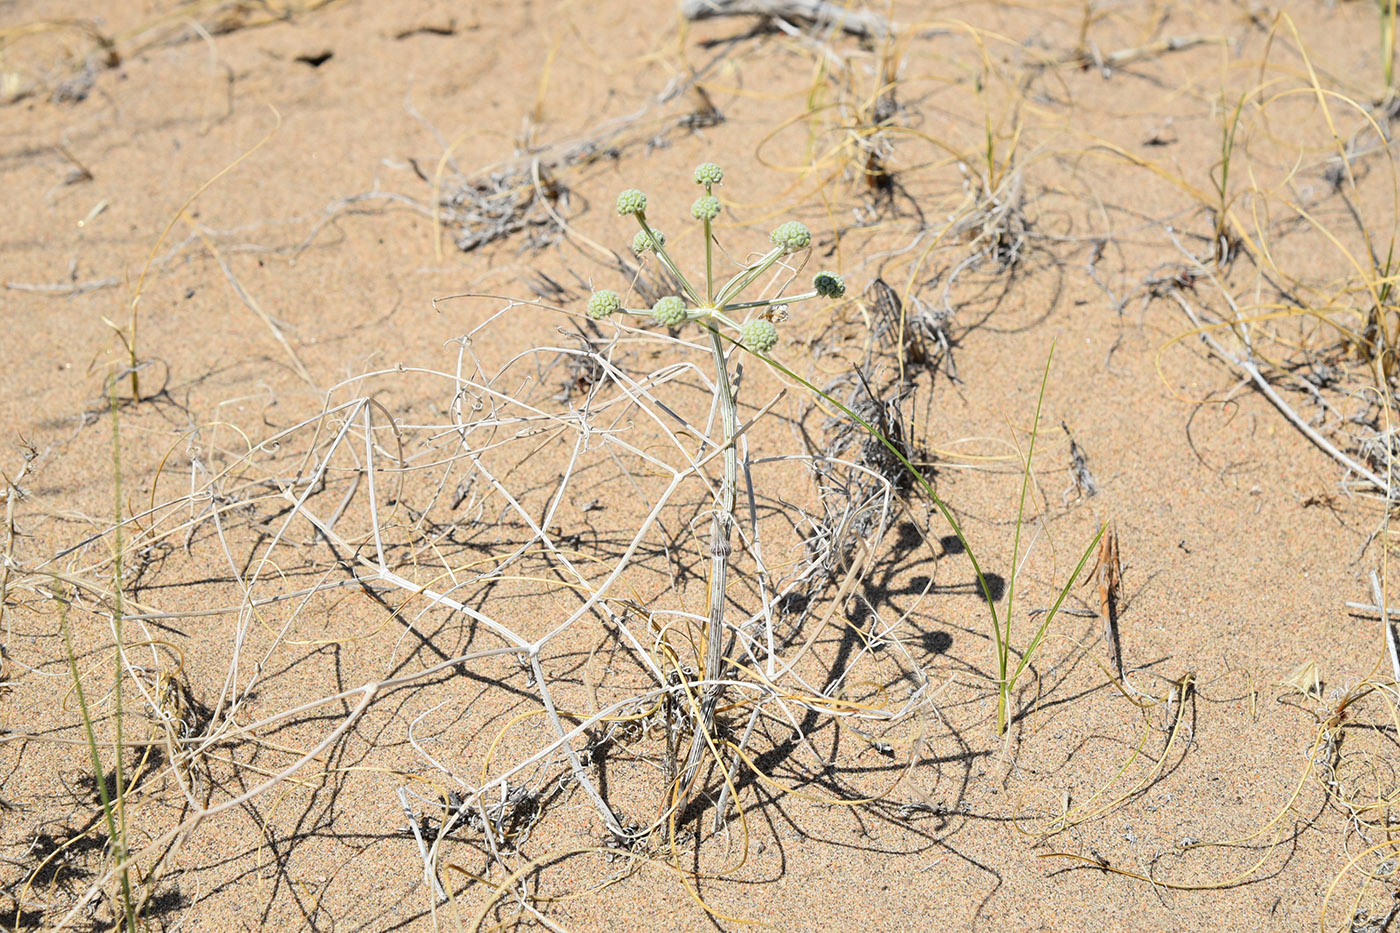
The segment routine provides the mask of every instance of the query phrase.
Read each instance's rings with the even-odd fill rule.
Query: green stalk
[[[739,294],[751,284],[753,280],[762,274],[784,255],[782,247],[776,247],[758,261],[744,269],[722,289],[716,299],[716,305],[724,305],[730,298]]]
[[[1383,71],[1385,86],[1385,93],[1390,96],[1394,91],[1394,76],[1397,0],[1380,0],[1381,14],[1381,28]]]
[[[1045,391],[1054,350],[1053,344],[1043,372],[1023,476],[1014,535],[1010,578],[1008,582],[1007,601],[1004,618],[1005,636],[998,639],[999,669],[997,735],[1004,735],[1008,721],[1011,684],[1007,679],[1015,592],[1026,499],[1029,488],[1036,440]]]
[[[707,306],[713,307],[715,299],[713,269],[713,252],[712,221],[707,217],[703,222],[706,256],[706,300]],[[706,195],[711,196],[711,185],[707,182],[704,186]]]
[[[130,383],[132,396],[132,400],[139,403],[141,400],[139,385],[138,362],[135,349],[135,324],[133,319],[133,327],[132,331],[133,341],[129,348],[129,352],[130,360],[129,364],[131,369],[130,376]]]
[[[719,309],[724,312],[774,306],[780,304],[789,305],[794,303],[819,297],[819,293],[814,290],[809,292],[787,297],[728,304]]]
[[[723,637],[727,571],[730,554],[738,464],[734,440],[737,429],[737,408],[728,374],[724,339],[716,328],[707,325],[716,372],[716,398],[720,410],[723,434],[723,477],[712,522],[711,539],[711,568],[709,594],[709,616],[706,634],[704,680],[707,684],[702,694],[700,714],[678,785],[677,813],[685,810],[689,789],[708,746],[707,735],[713,722],[715,710],[723,692],[721,681],[724,673]]]
[[[661,246],[657,237],[648,224],[643,214],[639,213],[634,215],[642,230],[646,231],[652,242],[656,247],[653,251],[658,258],[681,284],[684,290],[694,304],[701,305],[702,301],[686,278]]]
[[[722,457],[724,474],[716,501],[711,534],[711,565],[708,616],[705,639],[703,680],[706,685],[701,695],[700,709],[690,747],[676,787],[676,813],[683,811],[688,801],[689,791],[707,748],[717,706],[723,692],[724,656],[723,634],[728,564],[732,549],[733,515],[738,472],[737,453],[734,443],[738,423],[737,408],[727,368],[728,363],[722,335],[707,321],[702,321],[710,334],[712,354],[716,372],[716,400],[720,412],[723,435]],[[709,308],[716,319],[728,321],[713,311],[718,301],[714,293],[712,228],[710,220],[704,220],[706,251],[705,301],[701,301],[695,290],[660,245],[641,212],[634,217],[655,245],[656,256],[675,276],[695,305]],[[775,250],[744,272],[761,271],[778,258],[780,251]],[[721,294],[732,293],[735,282],[731,282]]]
[[[114,507],[115,526],[114,597],[115,676],[114,693],[115,739],[115,782],[117,793],[116,803],[118,834],[113,837],[114,856],[121,867],[120,875],[128,933],[135,933],[135,917],[130,895],[129,874],[124,864],[127,856],[127,833],[123,763],[123,696],[124,662],[122,632],[123,616],[122,592],[123,580],[123,537],[120,426],[117,402],[113,395],[111,403],[113,433]],[[106,806],[105,779],[99,772],[99,781],[103,787],[104,808]]]
[[[60,595],[60,623],[71,676],[73,680],[87,742],[109,838],[115,842],[118,836],[113,814],[113,807],[106,787],[105,772],[96,740],[95,732],[77,664],[75,650],[68,621],[68,600]],[[121,875],[122,893],[128,933],[135,933],[135,922],[127,874],[123,868]]]
[[[769,366],[798,383],[839,410],[885,447],[909,472],[952,530],[968,557],[991,615],[991,627],[997,644],[998,662],[1002,656],[1002,624],[993,600],[990,585],[960,524],[946,504],[937,494],[927,479],[885,434],[845,405],[804,378],[770,357],[753,353]],[[1048,628],[1104,533],[1106,526],[1102,526],[1081,557],[1074,572],[1061,590],[1011,677],[1003,676],[999,685],[998,734],[1003,734],[1010,721],[1001,700],[1009,697],[1017,679],[1026,667]],[[1009,600],[1006,633],[1010,633]],[[1044,380],[1040,394],[1043,398]]]

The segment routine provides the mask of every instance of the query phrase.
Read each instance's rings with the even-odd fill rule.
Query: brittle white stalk
[[[636,253],[652,252],[680,283],[684,296],[664,296],[650,309],[626,309],[616,291],[599,290],[589,298],[588,313],[597,320],[617,314],[648,315],[655,323],[675,328],[694,321],[708,331],[715,372],[714,398],[721,419],[723,476],[715,504],[710,539],[709,609],[704,642],[704,670],[697,719],[685,763],[679,770],[673,792],[673,814],[682,812],[709,743],[715,712],[723,691],[725,594],[733,530],[738,461],[734,443],[738,419],[725,342],[724,327],[738,332],[737,343],[755,354],[767,354],[778,344],[778,330],[774,322],[758,313],[739,323],[736,312],[762,312],[774,307],[820,297],[836,299],[845,295],[845,281],[835,272],[823,271],[814,278],[812,290],[795,296],[738,301],[739,296],[764,273],[786,257],[811,247],[811,232],[796,220],[779,225],[771,234],[772,249],[739,271],[716,292],[713,224],[723,207],[713,188],[723,182],[723,169],[711,161],[698,165],[693,176],[705,193],[692,204],[691,216],[702,223],[706,254],[703,290],[692,285],[666,251],[666,235],[649,225],[645,193],[632,188],[618,195],[617,213],[635,218],[641,229],[632,242]]]

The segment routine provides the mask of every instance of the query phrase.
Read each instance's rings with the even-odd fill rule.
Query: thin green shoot
[[[1381,50],[1382,54],[1382,66],[1386,97],[1390,98],[1395,94],[1394,75],[1395,65],[1397,0],[1379,0]]]
[[[1020,654],[1020,661],[1013,670],[1010,665],[1012,627],[1011,614],[1021,531],[1031,468],[1031,457],[1027,457],[1023,472],[1021,503],[1016,525],[1016,537],[1005,614],[998,614],[991,587],[973,548],[959,521],[925,476],[886,434],[841,402],[769,356],[755,353],[766,364],[796,382],[840,411],[884,446],[908,471],[954,533],[968,557],[988,608],[998,670],[996,735],[1009,736],[1012,697],[1017,683],[1033,658],[1064,601],[1097,547],[1108,525],[1102,524],[1083,553],[1070,577],[1059,591],[1032,639]],[[1042,380],[1031,444],[1032,455],[1053,350],[1053,346]]]
[[[1230,194],[1230,172],[1236,146],[1241,116],[1248,94],[1242,94],[1224,124],[1221,139],[1221,156],[1216,168],[1212,173],[1216,191],[1213,249],[1217,263],[1223,263],[1229,257],[1228,216],[1233,200]]]
[[[109,399],[112,421],[112,455],[114,482],[114,541],[115,555],[113,571],[114,690],[114,723],[115,737],[114,774],[116,791],[117,836],[113,837],[114,856],[120,865],[127,859],[127,827],[125,803],[126,795],[123,765],[123,701],[124,659],[122,630],[123,626],[123,580],[124,558],[120,416],[118,403],[114,392]],[[120,874],[129,933],[135,933],[135,919],[130,897],[128,873],[124,866]]]
[[[58,596],[60,611],[60,623],[71,676],[73,681],[98,792],[109,839],[112,840],[114,859],[120,859],[122,855],[116,841],[119,837],[113,802],[108,792],[105,771],[96,739],[95,730],[83,687],[68,619],[69,600],[60,592]],[[120,873],[121,894],[127,933],[135,933],[135,913],[132,901],[128,874],[124,867]],[[117,755],[120,759],[120,746]]]

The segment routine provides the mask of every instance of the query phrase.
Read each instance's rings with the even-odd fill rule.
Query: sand
[[[1365,348],[1366,310],[1382,303],[1397,206],[1377,14],[1372,3],[1156,6],[869,4],[900,25],[894,40],[862,40],[826,27],[732,16],[686,24],[672,3],[114,3],[0,4],[0,317],[0,469],[9,480],[0,714],[0,924],[21,930],[123,923],[107,831],[64,642],[65,624],[105,764],[114,768],[114,514],[122,512],[124,798],[138,922],[150,929],[858,929],[1382,930],[1396,909],[1396,702],[1381,621],[1366,605],[1390,554],[1386,476],[1387,414]],[[691,169],[709,159],[725,167],[716,267],[730,271],[767,248],[770,228],[796,217],[814,234],[784,286],[794,293],[821,267],[846,277],[845,299],[793,304],[774,357],[845,402],[858,365],[899,408],[910,450],[996,580],[1015,578],[1013,666],[1101,527],[1116,535],[1121,575],[1090,557],[1014,691],[1009,735],[996,734],[995,659],[988,609],[967,556],[923,490],[862,488],[873,515],[818,567],[813,518],[844,505],[833,484],[858,476],[820,458],[874,456],[857,441],[833,450],[833,406],[736,349],[755,508],[741,491],[728,608],[731,624],[772,609],[779,656],[798,660],[772,687],[752,664],[734,671],[716,734],[726,764],[702,770],[694,808],[667,833],[667,725],[653,665],[699,668],[718,457],[667,489],[704,433],[716,438],[705,333],[585,320],[591,290],[646,291],[656,260],[633,289],[632,220],[612,210],[617,191],[637,185],[682,268],[704,268]],[[626,833],[660,823],[629,846],[618,842],[561,750],[523,645],[543,639],[538,668],[588,778]],[[1284,405],[1352,466],[1317,445],[1229,359],[1252,360]],[[478,816],[440,835],[443,813],[465,799],[499,822],[487,833]],[[436,858],[443,899],[428,880],[399,790]],[[1112,603],[1126,676],[1118,680],[1101,615]],[[771,600],[802,571],[801,599]],[[1033,432],[1032,483],[1018,507]]]

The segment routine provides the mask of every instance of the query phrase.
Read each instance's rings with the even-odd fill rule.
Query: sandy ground
[[[671,3],[184,3],[124,0],[103,4],[0,1],[0,322],[0,467],[9,478],[0,721],[0,922],[6,929],[109,928],[122,919],[107,833],[63,637],[66,625],[107,771],[113,770],[115,509],[122,512],[124,798],[140,925],[167,930],[640,929],[1384,930],[1397,906],[1397,712],[1381,622],[1363,610],[1391,541],[1385,492],[1312,442],[1247,377],[1208,348],[1256,361],[1284,404],[1357,467],[1384,477],[1391,419],[1364,349],[1368,308],[1392,306],[1384,263],[1396,229],[1396,181],[1375,4],[869,4],[900,25],[893,41],[747,16],[684,23]],[[707,767],[681,825],[621,847],[559,750],[536,675],[493,626],[531,643],[572,620],[540,650],[540,669],[598,791],[629,832],[665,812],[667,741],[645,655],[669,631],[677,664],[697,667],[716,459],[667,494],[667,470],[712,422],[702,337],[585,321],[591,289],[630,291],[633,225],[611,208],[619,189],[641,186],[682,267],[704,268],[690,170],[706,159],[723,164],[719,268],[746,262],[780,220],[802,219],[814,238],[791,292],[820,267],[846,276],[846,299],[793,305],[775,358],[845,401],[858,364],[889,399],[908,381],[898,418],[988,574],[1011,578],[1022,470],[1049,353],[1014,603],[1012,645],[1023,650],[1101,525],[1115,530],[1122,576],[1091,557],[1015,691],[1009,737],[996,736],[994,642],[971,564],[924,493],[895,495],[863,570],[844,589],[850,554],[775,613],[785,651],[812,641],[738,746],[761,691],[737,684],[719,718],[725,768]],[[812,516],[832,507],[809,458],[832,453],[833,407],[738,350],[746,440],[768,577],[744,540],[731,569],[730,614],[745,619],[811,554]],[[447,812],[488,781],[489,833],[476,817],[440,836],[437,864],[446,899],[428,885],[399,788],[431,845]],[[1126,673],[1119,689],[1101,615],[1112,604]],[[615,380],[570,363],[583,348],[615,367]],[[661,373],[643,404],[618,387]],[[731,765],[735,787],[717,829],[714,810]],[[928,352],[900,355],[900,320]]]

